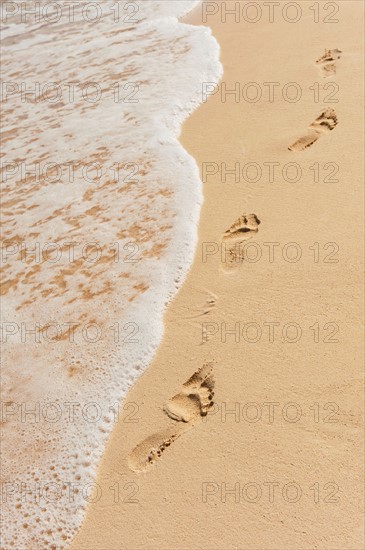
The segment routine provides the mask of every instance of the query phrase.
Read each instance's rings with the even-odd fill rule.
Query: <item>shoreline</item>
[[[356,98],[362,92],[361,75],[352,75],[361,60],[358,6],[356,2],[341,3],[342,21],[336,27],[313,26],[307,18],[300,23],[300,41],[297,27],[280,22],[243,29],[235,23],[220,24],[218,18],[208,23],[220,46],[227,89],[235,82],[296,82],[308,93],[295,104],[282,98],[272,102],[222,102],[221,89],[189,117],[178,140],[205,172],[204,197],[199,226],[199,242],[194,261],[181,289],[166,309],[164,336],[151,364],[130,391],[123,405],[124,415],[115,426],[98,469],[97,481],[102,490],[102,498],[90,506],[79,533],[71,545],[71,549],[158,549],[232,548],[263,549],[361,548],[361,463],[356,451],[361,435],[361,347],[362,335],[360,305],[361,285],[361,207],[360,148],[362,140],[361,116],[354,125]],[[131,472],[129,457],[142,441],[157,434],[154,442],[173,434],[177,423],[164,413],[164,404],[180,393],[184,383],[207,362],[213,362],[215,405],[205,419],[195,418],[147,472]],[[343,50],[335,78],[341,92],[340,101],[334,106],[340,124],[306,151],[294,154],[287,149],[322,111],[325,104],[313,101],[309,87],[322,79],[315,62],[327,46]],[[250,229],[250,253],[262,252],[258,261],[253,255],[239,266],[221,265],[222,237],[243,214],[255,214],[262,223]],[[322,168],[335,161],[340,167],[337,183],[329,172],[319,174],[320,182],[313,181],[315,162]],[[249,170],[257,165],[264,171],[270,163],[279,163],[279,177],[266,172],[257,182]],[[301,165],[302,177],[297,182],[292,172],[281,172],[291,162]],[[199,25],[199,7],[180,20]],[[239,176],[222,176],[223,163],[230,169],[239,162]],[[298,501],[285,492],[291,482],[303,493]],[[358,154],[351,160],[343,145],[350,141]],[[243,493],[247,484],[262,495]],[[279,493],[264,493],[274,483]],[[275,58],[281,63],[273,63],[272,43],[276,43]],[[291,254],[301,251],[298,262]]]
[[[47,22],[40,31],[31,16],[24,28],[11,20],[7,32],[8,55],[3,63],[9,78],[25,77],[26,82],[14,81],[4,103],[9,131],[4,134],[8,161],[16,150],[17,160],[9,178],[5,164],[4,239],[4,320],[12,320],[15,334],[7,340],[2,392],[5,408],[3,474],[16,488],[3,508],[4,546],[24,547],[38,545],[64,547],[77,532],[88,500],[81,491],[93,484],[95,471],[126,391],[148,365],[161,338],[165,305],[171,300],[190,266],[195,248],[202,191],[197,166],[178,141],[181,125],[200,101],[199,81],[203,78],[214,79],[220,71],[216,44],[207,29],[180,25],[176,16],[193,3],[189,0],[182,3],[147,2],[139,6],[136,27],[127,15],[119,22],[116,12],[106,6],[104,17],[97,22],[98,34],[80,9],[71,27],[63,21]],[[62,499],[37,499],[28,506],[22,504],[23,486],[37,492],[39,479],[44,491],[50,478],[58,481]],[[92,74],[101,96],[93,102],[75,85],[67,98],[62,85],[75,74],[84,93],[83,79]],[[42,95],[44,78],[59,82],[60,101],[48,101]],[[34,103],[25,101],[24,85],[31,89],[32,79],[36,79]],[[57,160],[56,178],[47,177],[46,160]],[[53,408],[59,411],[53,423],[46,412]],[[34,421],[23,410],[28,407],[37,411]],[[26,158],[28,168],[34,160],[35,170],[27,171],[20,158]],[[134,77],[144,85],[117,81]],[[91,44],[102,45],[95,57]],[[73,493],[72,478],[81,487]],[[51,56],[44,51],[44,44],[49,44]],[[122,86],[128,96],[122,102]],[[41,19],[43,6],[37,6]],[[89,246],[96,248],[96,258]],[[51,39],[60,35],[60,42]]]

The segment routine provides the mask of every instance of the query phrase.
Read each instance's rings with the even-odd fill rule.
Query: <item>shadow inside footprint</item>
[[[326,63],[335,61],[341,58],[342,54],[342,51],[338,49],[325,49],[325,53],[315,62],[318,64],[324,64]]]
[[[325,133],[333,130],[337,126],[338,122],[337,116],[333,108],[328,108],[319,115],[315,121],[310,124],[307,134],[300,138],[296,141],[290,146],[287,148],[291,151],[300,151],[305,149],[309,147],[314,143]]]
[[[167,401],[163,409],[166,414],[174,421],[173,425],[165,430],[155,433],[148,437],[135,447],[128,457],[128,464],[131,470],[138,472],[146,471],[162,454],[172,443],[192,427],[197,419],[207,415],[208,411],[213,404],[214,388],[214,379],[211,363],[207,363],[197,371],[184,383],[180,392]]]
[[[165,431],[158,432],[148,437],[136,446],[128,458],[128,464],[131,470],[137,472],[146,471],[161,455],[166,448],[170,446],[172,442],[176,440],[183,433],[175,433],[170,430],[163,430]]]

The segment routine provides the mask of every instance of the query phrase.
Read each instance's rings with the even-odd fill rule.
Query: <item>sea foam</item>
[[[2,546],[7,549],[66,548],[80,526],[86,507],[85,491],[95,479],[96,468],[116,418],[118,405],[149,363],[163,334],[163,311],[180,286],[193,259],[202,194],[198,166],[177,140],[183,120],[201,103],[202,83],[220,79],[219,47],[208,28],[182,24],[176,19],[196,6],[196,0],[119,2],[117,17],[109,2],[99,2],[100,11],[81,12],[87,2],[74,9],[72,19],[58,10],[55,2],[42,1],[38,18],[17,11],[3,24],[3,157],[3,296],[2,327],[3,351]]]

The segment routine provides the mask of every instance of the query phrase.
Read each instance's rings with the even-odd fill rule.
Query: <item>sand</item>
[[[71,549],[190,549],[362,549],[363,545],[362,514],[362,352],[363,326],[361,310],[363,143],[361,104],[363,72],[362,2],[346,0],[334,3],[340,7],[336,23],[313,22],[312,2],[301,2],[303,17],[294,25],[278,17],[271,24],[266,16],[256,23],[221,21],[220,13],[207,20],[222,48],[221,57],[225,72],[219,90],[187,120],[180,140],[202,169],[205,202],[202,208],[196,257],[182,289],[165,312],[165,335],[153,362],[128,395],[100,465],[97,480],[102,494],[90,508]],[[235,102],[232,95],[223,102],[222,83],[232,89],[237,81],[247,98]],[[326,48],[342,50],[341,58],[316,65]],[[222,176],[222,163],[231,168],[239,162],[240,176]],[[201,6],[186,19],[189,23],[202,24]],[[244,243],[244,261],[237,260],[237,241]],[[222,240],[228,252],[227,261],[221,261]],[[255,103],[248,100],[261,90],[263,98]],[[277,83],[270,99],[267,82]],[[303,92],[298,101],[290,101],[299,91]],[[199,375],[183,386],[197,370]],[[309,127],[324,112],[323,119]],[[314,145],[302,150],[312,139]]]

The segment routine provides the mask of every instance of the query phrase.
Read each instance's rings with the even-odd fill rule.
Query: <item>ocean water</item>
[[[15,2],[2,4],[2,78],[3,144],[1,158],[2,180],[2,436],[2,549],[67,548],[80,526],[95,479],[96,468],[126,392],[147,367],[163,334],[163,310],[181,285],[193,259],[203,192],[197,165],[178,141],[181,124],[201,102],[202,81],[216,82],[220,79],[219,46],[207,28],[182,24],[177,19],[198,4],[195,0],[149,0],[133,2],[82,2],[70,11],[69,2],[37,2]]]

